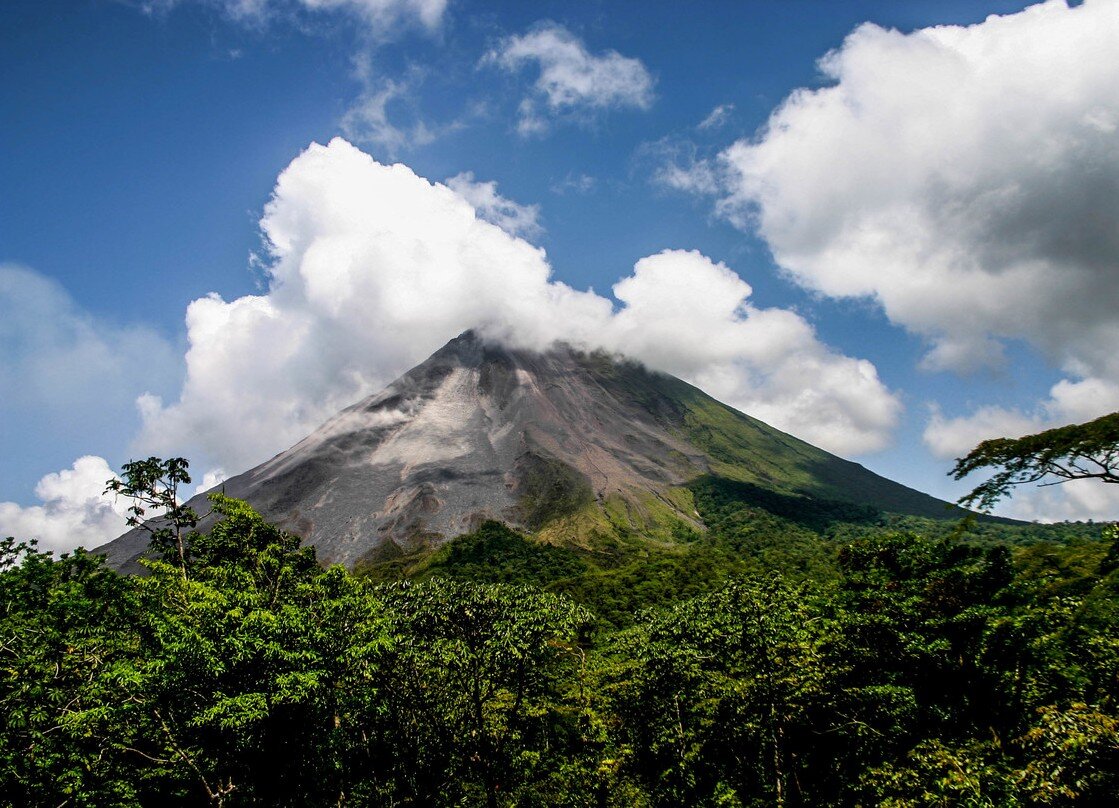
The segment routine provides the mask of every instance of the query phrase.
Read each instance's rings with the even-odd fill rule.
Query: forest
[[[57,558],[9,538],[0,549],[0,793],[19,806],[312,806],[365,805],[466,806],[1111,806],[1119,789],[1119,537],[1116,526],[1068,525],[1051,532],[989,524],[940,527],[853,511],[775,514],[726,485],[707,480],[694,490],[709,531],[660,552],[620,542],[613,553],[542,545],[493,521],[428,556],[348,570],[318,563],[314,549],[265,520],[244,502],[213,494],[216,522],[208,532],[160,533],[145,576],[121,576],[83,549]]]

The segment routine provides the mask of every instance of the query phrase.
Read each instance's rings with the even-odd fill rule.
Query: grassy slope
[[[680,392],[688,408],[683,431],[692,442],[702,449],[716,462],[712,471],[728,479],[754,483],[777,491],[819,498],[847,500],[889,512],[943,519],[960,518],[964,511],[952,505],[879,476],[859,465],[826,452],[723,405],[695,388]]]
[[[788,494],[856,502],[887,512],[939,519],[959,519],[966,513],[960,508],[879,476],[858,464],[844,460],[724,405],[695,387],[677,378],[649,371],[634,363],[617,361],[598,353],[583,357],[584,365],[594,378],[617,399],[633,401],[650,412],[707,455],[713,475]]]

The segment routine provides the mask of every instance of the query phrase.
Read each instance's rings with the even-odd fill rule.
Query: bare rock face
[[[289,450],[221,485],[227,495],[246,500],[266,517],[314,544],[322,561],[350,565],[363,558],[387,558],[446,541],[492,518],[529,531],[595,503],[656,499],[675,509],[668,491],[706,474],[718,473],[799,495],[828,495],[911,513],[942,512],[945,504],[891,482],[727,408],[682,381],[603,354],[585,354],[559,344],[544,353],[509,349],[466,332],[381,392],[348,407]],[[112,566],[129,570],[146,548],[146,534],[134,529],[102,548]],[[207,508],[201,495],[193,505],[201,512]],[[680,512],[681,520],[696,520],[696,514]]]

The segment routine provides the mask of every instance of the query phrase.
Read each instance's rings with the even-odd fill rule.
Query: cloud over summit
[[[227,301],[214,293],[191,302],[186,313],[185,379],[176,398],[145,393],[136,400],[143,425],[130,450],[136,455],[188,456],[199,473],[207,469],[245,470],[295,443],[343,407],[379,389],[469,327],[516,346],[543,350],[557,340],[618,352],[688,380],[733,405],[831,451],[857,455],[886,445],[902,408],[870,362],[842,355],[821,342],[810,324],[793,311],[754,306],[751,287],[726,266],[696,251],[666,250],[643,258],[613,288],[616,301],[554,280],[545,252],[516,235],[536,228],[536,209],[499,196],[495,184],[461,174],[445,184],[428,181],[403,164],[384,165],[340,138],[326,145],[312,144],[282,172],[259,224],[267,246],[268,289]],[[63,550],[78,542],[93,546],[121,531],[121,510],[100,495],[111,468],[101,457],[83,457],[72,468],[43,478],[37,491],[43,505],[0,504],[0,530],[40,538],[52,549]]]
[[[543,349],[557,338],[618,351],[694,381],[725,400],[827,448],[846,453],[867,452],[884,446],[901,407],[869,363],[838,354],[818,341],[810,325],[791,311],[755,308],[749,303],[750,287],[727,268],[695,252],[667,251],[639,260],[633,274],[617,283],[618,310],[609,299],[556,282],[543,251],[482,218],[488,214],[450,187],[424,179],[404,165],[382,165],[340,138],[327,145],[312,145],[281,174],[260,225],[270,251],[270,287],[265,293],[226,301],[214,295],[194,301],[187,312],[187,377],[177,402],[143,399],[144,430],[137,444],[145,453],[194,452],[227,469],[243,469],[292,444],[338,409],[379,388],[462,331],[471,327],[518,345]],[[461,178],[456,184],[471,197],[489,185]]]

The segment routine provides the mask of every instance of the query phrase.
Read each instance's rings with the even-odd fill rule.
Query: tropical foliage
[[[998,438],[984,441],[963,458],[959,459],[951,473],[956,480],[980,470],[996,469],[993,475],[960,500],[961,504],[988,510],[1018,485],[1033,483],[1049,485],[1081,479],[1092,479],[1107,483],[1119,483],[1119,413],[1113,413],[1082,424],[1073,424],[1018,438]]]
[[[56,558],[10,539],[0,544],[0,794],[13,805],[119,806],[182,805],[1023,806],[1112,805],[1119,786],[1119,531],[1111,526],[1012,547],[990,535],[978,544],[944,533],[924,536],[821,502],[809,513],[762,509],[734,486],[707,481],[693,492],[711,531],[639,558],[548,547],[492,522],[423,559],[353,573],[317,563],[314,552],[237,500],[212,495],[215,523],[204,535],[186,528],[184,543],[164,541],[143,576],[120,576],[84,550]]]

